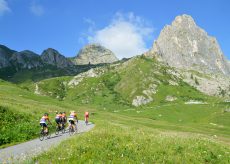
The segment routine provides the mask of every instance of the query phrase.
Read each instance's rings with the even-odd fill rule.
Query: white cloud
[[[88,39],[90,35],[94,35],[95,31],[96,24],[95,23],[92,19],[87,18],[83,18],[84,24],[85,22],[88,26],[88,28],[84,33],[83,31],[80,35],[80,37],[78,37],[78,43],[81,43],[79,44],[84,45],[88,43],[87,37]]]
[[[0,0],[0,16],[1,16],[7,12],[10,12],[11,11],[9,7],[7,2],[4,0]]]
[[[96,30],[95,29],[94,34],[91,34],[88,38],[88,42],[93,43],[98,43],[113,51],[119,59],[120,58],[128,58],[137,55],[141,54],[146,51],[147,51],[146,42],[145,42],[152,34],[154,30],[153,27],[150,26],[147,21],[142,18],[138,16],[136,16],[132,13],[125,14],[121,13],[116,13],[110,24],[102,29]]]
[[[33,2],[30,7],[30,10],[34,15],[39,16],[43,15],[44,14],[44,10],[43,6],[34,2]]]

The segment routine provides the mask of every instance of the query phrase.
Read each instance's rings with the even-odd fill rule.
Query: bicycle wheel
[[[49,139],[51,138],[51,133],[48,131],[46,135],[46,138]]]
[[[89,119],[85,118],[85,124],[88,125],[88,120]]]
[[[57,135],[58,135],[60,130],[59,127],[57,127],[55,133]]]
[[[44,139],[44,130],[41,130],[40,134],[39,135],[40,142],[41,141],[45,140]]]
[[[62,134],[66,133],[65,132],[65,126],[63,124],[62,129]]]
[[[69,134],[70,136],[74,134],[74,129],[72,125],[69,127]]]

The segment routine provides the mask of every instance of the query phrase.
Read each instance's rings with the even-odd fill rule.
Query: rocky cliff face
[[[15,68],[16,66],[16,69],[29,69],[34,68],[41,67],[43,64],[40,58],[40,56],[31,51],[27,50],[19,52],[15,52],[10,59],[10,61]]]
[[[107,63],[111,63],[117,61],[118,61],[117,57],[115,56],[113,52],[100,45],[94,44],[90,44],[81,49],[78,54],[75,60],[76,64],[78,65],[93,64]]]
[[[0,46],[0,69],[5,67],[9,67],[11,65],[9,59],[11,58],[12,54],[16,52],[17,51],[12,50],[5,46],[1,45]]]
[[[183,15],[181,16],[177,16],[171,25],[166,25],[159,35],[158,39],[154,42],[153,47],[150,51],[146,53],[146,57],[147,56],[155,57],[171,66],[178,68],[181,68],[189,70],[197,70],[206,73],[215,73],[227,75],[230,75],[230,71],[229,62],[225,59],[223,54],[217,41],[216,38],[209,36],[204,30],[197,26],[192,17],[187,15]]]
[[[51,48],[47,48],[49,49],[44,50],[41,56],[42,61],[47,64],[51,65],[56,66],[59,68],[61,68],[70,67],[74,65],[71,61],[66,58],[57,51]]]

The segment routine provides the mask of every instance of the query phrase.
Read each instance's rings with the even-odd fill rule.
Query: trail
[[[45,139],[42,141],[38,140],[40,139],[35,139],[27,142],[12,146],[2,149],[0,149],[0,163],[17,163],[24,160],[39,154],[50,149],[52,147],[56,146],[62,141],[70,137],[68,132],[64,134],[59,133],[59,135],[52,134],[50,139]],[[86,132],[90,130],[94,127],[94,124],[89,123],[88,125],[85,125],[84,121],[79,121],[78,124],[78,130],[76,134],[74,136],[78,135],[81,133],[82,133]]]

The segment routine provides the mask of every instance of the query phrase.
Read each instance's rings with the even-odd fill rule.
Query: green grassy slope
[[[109,162],[120,163],[184,163],[230,163],[230,157],[229,139],[230,133],[230,112],[223,112],[230,107],[230,103],[221,103],[222,100],[218,98],[207,96],[182,81],[179,77],[168,72],[172,69],[153,60],[139,57],[124,63],[119,63],[101,68],[104,73],[98,77],[93,77],[85,78],[76,86],[68,86],[67,84],[74,77],[60,77],[43,80],[37,83],[39,90],[43,96],[32,94],[36,85],[28,85],[29,89],[27,90],[12,84],[4,82],[0,82],[0,105],[9,110],[31,116],[32,120],[38,123],[38,119],[43,112],[48,110],[52,115],[55,110],[66,111],[77,110],[81,118],[85,110],[91,113],[90,118],[96,125],[94,129],[86,134],[76,135],[62,143],[62,144],[46,153],[42,154],[27,162],[52,163],[83,163],[87,162],[96,163],[105,163]],[[156,93],[152,91],[149,96],[154,100],[148,104],[137,107],[131,105],[134,98],[139,95],[149,98],[144,94],[147,89],[154,83]],[[184,104],[190,100],[194,100],[205,102],[205,104]],[[59,87],[62,86],[65,92],[63,100],[58,98],[60,92]],[[178,98],[172,102],[165,100],[168,95]]]
[[[51,114],[50,116],[53,121],[55,111],[68,111],[75,108],[70,104],[64,103],[60,103],[58,100],[47,97],[41,96],[36,95],[24,89],[22,89],[16,85],[4,81],[0,81],[0,112],[1,116],[0,123],[0,146],[7,144],[12,144],[16,142],[20,142],[28,140],[32,138],[37,137],[40,127],[39,125],[39,121],[44,112],[47,112]]]
[[[141,116],[138,119],[131,116],[126,116],[114,113],[92,110],[96,113],[90,119],[97,125],[92,131],[82,135],[77,135],[63,142],[56,148],[51,149],[49,152],[41,154],[30,162],[49,163],[111,163],[109,162],[116,163],[230,163],[230,158],[229,154],[230,148],[210,137],[198,135],[194,133],[177,132],[173,131],[158,129],[154,126],[155,122],[156,121],[147,119]]]
[[[141,57],[137,57],[125,63],[118,65],[103,68],[104,74],[98,77],[86,77],[76,86],[67,86],[72,77],[68,77],[54,78],[42,81],[38,83],[40,90],[45,94],[53,96],[61,82],[65,84],[65,95],[64,102],[78,106],[86,106],[115,113],[117,113],[135,118],[142,117],[148,119],[154,120],[155,122],[152,126],[159,128],[169,129],[173,130],[190,131],[202,133],[219,134],[225,136],[229,136],[230,124],[229,113],[223,113],[224,109],[229,108],[229,103],[221,104],[220,105],[221,99],[205,95],[181,80],[178,76],[173,75],[169,73],[170,68],[155,61]],[[135,108],[131,105],[132,99],[139,95],[145,95],[142,92],[152,84],[156,85],[156,93],[151,95],[153,101],[146,105]],[[190,100],[194,100],[207,103],[205,104],[184,104]],[[165,100],[168,95],[178,98],[172,102],[170,102]],[[178,85],[170,85],[170,81],[172,81]],[[211,129],[206,132],[206,128]]]
[[[131,106],[133,100],[137,96],[143,96],[154,100],[146,106],[150,106],[167,103],[166,97],[169,96],[177,98],[173,103],[183,103],[190,100],[194,100],[206,102],[211,102],[220,101],[220,99],[218,98],[207,96],[202,93],[191,86],[184,82],[183,82],[181,78],[170,73],[171,68],[165,66],[153,60],[142,57],[138,57],[128,61],[128,62],[116,65],[107,66],[101,69],[105,72],[99,77],[91,77],[85,78],[76,86],[69,86],[67,85],[71,78],[72,77],[60,78],[56,78],[42,81],[38,83],[39,89],[43,94],[50,95],[50,93],[54,93],[57,85],[57,81],[61,82],[65,84],[66,95],[65,98],[67,101],[76,102],[83,105],[87,104],[91,104],[103,106],[106,106],[110,104],[115,104],[125,106]],[[146,92],[151,92],[147,96]]]

